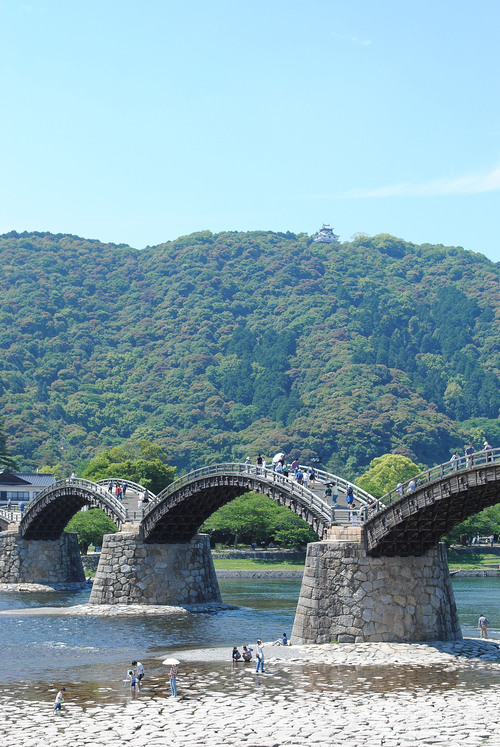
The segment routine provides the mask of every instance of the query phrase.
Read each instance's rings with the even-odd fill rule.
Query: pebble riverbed
[[[100,688],[103,696],[85,700],[69,685],[63,715],[54,717],[52,709],[56,688],[41,685],[31,692],[13,698],[6,692],[0,695],[0,743],[2,747],[131,745],[135,747],[163,745],[190,746],[241,745],[245,747],[279,747],[287,745],[352,745],[356,747],[442,745],[500,745],[500,641],[467,639],[458,642],[411,644],[378,643],[280,647],[266,644],[266,674],[256,676],[254,664],[227,664],[229,648],[175,651],[181,662],[178,680],[179,698],[170,698],[165,673],[147,673],[142,693],[133,700],[125,687],[119,703],[106,701],[106,687]]]

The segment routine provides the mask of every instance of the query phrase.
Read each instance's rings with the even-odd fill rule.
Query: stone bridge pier
[[[143,541],[142,528],[138,525],[126,525],[123,531],[104,536],[101,555],[90,598],[90,604],[132,604],[181,606],[191,604],[201,604],[222,601],[211,554],[208,535],[196,535],[187,543],[147,543]]]
[[[63,532],[57,540],[38,540],[22,539],[17,529],[0,532],[0,584],[37,584],[49,586],[58,589],[72,588],[76,584],[81,585],[85,584],[85,576],[78,545],[77,534]]]
[[[327,540],[308,545],[305,570],[292,635],[292,642],[309,643],[389,641],[409,642],[439,640],[458,640],[462,638],[449,572],[445,545],[441,542],[420,556],[371,557],[367,553],[362,527],[331,527]]]

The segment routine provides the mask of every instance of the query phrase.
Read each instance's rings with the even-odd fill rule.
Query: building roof
[[[53,474],[29,473],[24,473],[10,472],[10,471],[6,469],[0,470],[0,485],[30,485],[36,487],[46,487],[56,482],[55,478]]]

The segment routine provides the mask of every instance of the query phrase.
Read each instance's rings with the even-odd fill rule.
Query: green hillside
[[[500,336],[499,266],[482,256],[453,247],[411,244],[385,234],[338,244],[313,244],[309,236],[263,232],[212,234],[206,231],[142,250],[85,240],[75,236],[14,232],[0,237],[2,272],[0,279],[0,388],[4,424],[10,447],[24,468],[59,462],[72,468],[102,449],[129,439],[144,438],[162,445],[172,463],[184,470],[217,460],[243,460],[259,451],[269,457],[279,450],[306,460],[320,455],[324,466],[352,479],[364,470],[373,457],[393,450],[427,466],[444,460],[467,439],[488,436],[493,446],[500,445]]]

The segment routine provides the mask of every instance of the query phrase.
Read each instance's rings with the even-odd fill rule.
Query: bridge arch
[[[331,507],[311,490],[271,470],[240,463],[225,463],[202,468],[181,477],[158,494],[145,511],[142,523],[144,541],[148,543],[184,543],[191,540],[205,520],[216,510],[237,497],[251,491],[262,493],[289,509],[303,519],[322,539],[331,523]]]
[[[446,534],[457,525],[486,508],[500,502],[500,448],[486,452],[480,452],[461,464],[447,462],[421,473],[386,495],[366,509],[364,525],[367,551],[371,556],[421,556],[433,547]]]
[[[113,496],[102,486],[96,483],[78,478],[74,479],[69,478],[57,482],[41,491],[26,509],[20,523],[20,536],[25,539],[42,540],[54,540],[59,538],[68,522],[79,510],[86,506],[90,508],[100,508],[108,515],[120,530],[126,519],[126,510],[120,501]]]

